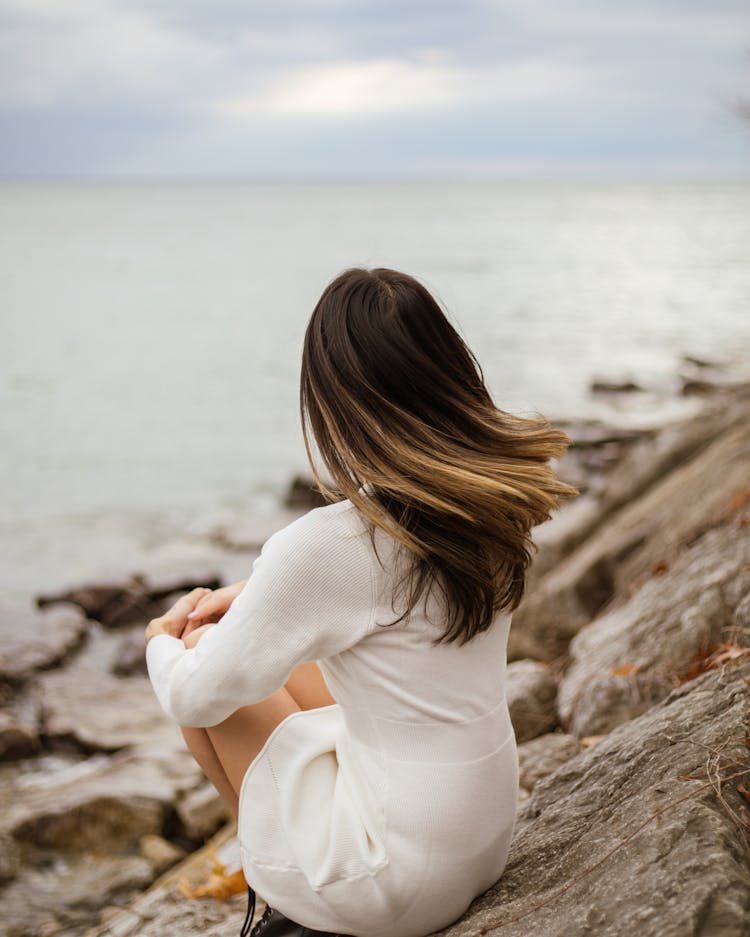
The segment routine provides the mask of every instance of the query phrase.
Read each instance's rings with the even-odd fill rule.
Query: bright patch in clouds
[[[587,69],[539,61],[531,61],[484,67],[461,66],[411,62],[395,59],[379,59],[367,61],[342,61],[298,69],[279,78],[266,88],[244,96],[226,98],[217,104],[220,114],[242,119],[264,116],[318,116],[329,117],[428,109],[437,110],[467,102],[506,101],[553,97],[593,84],[591,75]]]

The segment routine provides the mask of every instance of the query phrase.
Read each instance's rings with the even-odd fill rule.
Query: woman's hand
[[[158,634],[168,634],[174,637],[182,638],[190,620],[188,616],[196,607],[197,603],[211,593],[211,590],[203,587],[198,587],[180,598],[164,615],[151,620],[145,630],[144,637],[146,645],[152,637]]]
[[[218,622],[226,612],[233,601],[245,586],[247,580],[243,580],[237,583],[215,590],[207,590],[199,599],[192,610],[187,615],[187,623],[182,635],[183,639],[193,631],[201,626]]]
[[[183,633],[183,642],[188,649],[195,647],[203,635],[212,628],[216,627],[216,623],[208,623],[195,628],[186,637]]]

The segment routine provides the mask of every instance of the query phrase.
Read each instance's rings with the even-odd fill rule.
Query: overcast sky
[[[0,174],[4,176],[236,176],[297,178],[555,176],[750,177],[750,122],[743,124],[732,110],[737,98],[750,94],[750,2],[743,0],[360,0],[0,0]]]

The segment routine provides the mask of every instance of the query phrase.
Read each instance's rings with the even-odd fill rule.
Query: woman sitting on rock
[[[576,490],[557,479],[547,462],[564,451],[571,439],[544,418],[521,419],[495,407],[474,356],[422,283],[396,270],[352,268],[327,285],[305,328],[299,400],[304,440],[314,478],[327,503],[293,521],[266,540],[247,580],[219,590],[195,589],[146,629],[148,675],[163,709],[179,723],[191,752],[237,817],[242,863],[251,901],[242,937],[253,919],[256,888],[268,904],[251,937],[312,937],[316,934],[362,937],[422,937],[453,922],[503,874],[516,818],[518,767],[516,743],[505,696],[506,647],[511,614],[522,598],[532,545],[529,532]],[[310,449],[310,429],[329,475],[330,487],[319,475]]]

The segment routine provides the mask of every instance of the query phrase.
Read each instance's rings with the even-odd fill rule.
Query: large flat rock
[[[723,522],[735,510],[742,508],[750,477],[750,424],[744,409],[737,412],[729,427],[686,461],[650,486],[637,498],[614,512],[580,545],[544,575],[528,593],[514,613],[508,648],[508,659],[532,658],[551,661],[564,654],[573,636],[583,627],[608,608],[609,604],[631,593],[659,564],[671,562],[676,553],[707,530]]]
[[[648,712],[620,726],[537,783],[521,809],[507,867],[499,882],[475,900],[460,921],[439,933],[453,937],[476,937],[492,933],[507,937],[699,937],[747,937],[750,918],[750,866],[746,803],[737,785],[749,785],[750,662],[722,671],[712,670],[678,688]]]
[[[37,678],[42,700],[43,720],[46,735],[52,738],[76,740],[86,750],[112,751],[137,743],[163,738],[168,742],[181,739],[179,728],[163,711],[146,676],[117,677],[109,673],[81,667],[72,667],[41,674]]]
[[[0,937],[39,937],[44,934],[59,937],[77,937],[96,915],[103,902],[129,901],[153,881],[153,871],[148,861],[141,856],[109,856],[89,854],[68,859],[59,859],[53,864],[41,867],[25,867],[16,879],[1,892],[2,918],[0,922]]]
[[[215,834],[206,845],[169,870],[153,883],[148,890],[138,896],[125,907],[104,909],[100,917],[102,922],[83,932],[76,932],[75,937],[162,937],[176,933],[183,937],[228,937],[239,933],[247,910],[247,893],[245,888],[225,899],[183,897],[177,885],[182,879],[194,885],[206,883],[214,864],[214,854],[230,873],[240,868],[241,863],[235,823],[231,822]],[[254,922],[261,917],[265,907],[262,897],[257,895]]]
[[[0,604],[0,678],[14,682],[22,680],[38,669],[50,667],[59,663],[82,642],[89,623],[80,608],[71,603],[61,602],[44,609],[34,608],[31,603],[3,600]]]
[[[558,690],[558,708],[563,726],[575,736],[605,733],[647,709],[670,692],[695,656],[721,643],[750,646],[750,524],[726,523],[707,532],[675,558],[675,562],[647,581],[627,600],[584,627],[572,641],[569,649],[571,661]]]
[[[558,682],[548,665],[532,660],[519,660],[508,664],[506,670],[506,694],[510,716],[517,742],[521,743],[541,735],[554,729],[558,721],[556,702]]]
[[[538,580],[591,535],[595,529],[602,526],[615,511],[639,497],[651,486],[704,449],[718,436],[742,419],[750,399],[750,384],[745,383],[728,397],[722,393],[708,400],[698,413],[660,427],[658,431],[642,434],[627,446],[622,456],[607,473],[603,485],[594,493],[587,493],[564,503],[551,519],[535,528],[533,538],[539,549],[530,570],[529,583],[532,588]]]
[[[31,848],[84,852],[88,850],[115,853],[131,848],[143,834],[162,832],[165,820],[182,796],[202,783],[203,774],[190,753],[176,743],[170,747],[161,739],[108,755],[99,754],[78,763],[56,765],[29,776],[19,772],[0,781],[0,832],[13,836],[16,842]]]
[[[37,595],[37,603],[41,608],[59,602],[71,603],[79,607],[91,618],[108,627],[117,627],[134,623],[146,624],[150,619],[163,613],[166,600],[175,593],[185,593],[199,585],[217,589],[221,584],[221,577],[213,567],[191,568],[197,565],[178,560],[171,563],[153,561],[151,567],[135,574],[106,582],[82,583],[58,593]]]

